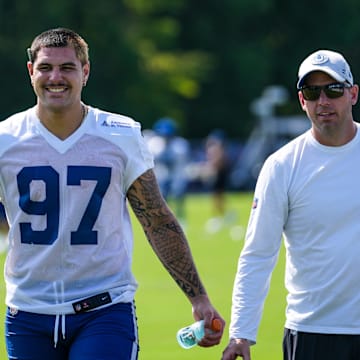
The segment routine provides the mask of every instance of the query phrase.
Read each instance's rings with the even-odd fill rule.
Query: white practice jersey
[[[106,291],[110,293],[113,303],[133,301],[137,284],[132,272],[133,237],[126,197],[127,190],[136,179],[153,166],[153,160],[141,134],[140,124],[127,117],[89,107],[89,111],[83,123],[71,136],[64,140],[58,139],[41,124],[35,113],[35,107],[14,115],[0,123],[0,200],[4,203],[10,227],[8,253],[5,268],[5,275],[7,291],[6,305],[25,311],[52,314],[64,314],[73,313],[72,302]]]
[[[285,326],[290,329],[307,332],[337,334],[360,334],[360,184],[360,127],[357,123],[357,134],[353,140],[342,146],[330,147],[319,144],[309,131],[297,138],[269,157],[261,170],[257,184],[244,247],[240,259],[233,294],[232,320],[230,326],[230,338],[245,338],[255,341],[265,299],[270,282],[270,274],[277,261],[282,235],[284,240],[286,251],[286,264],[285,281],[288,292]]]

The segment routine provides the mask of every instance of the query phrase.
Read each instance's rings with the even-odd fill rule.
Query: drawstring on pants
[[[60,315],[61,317],[61,332],[63,340],[65,340],[65,314],[57,314],[55,318],[54,333],[54,347],[56,348],[58,341],[59,324],[60,320]]]
[[[63,340],[65,340],[65,331],[66,333],[65,326],[65,314],[56,314],[55,320],[54,331],[54,347],[56,348],[58,341],[58,335],[59,329],[60,317],[61,315],[61,332]],[[60,283],[60,292],[62,303],[64,299],[64,285],[62,281]],[[58,299],[59,299],[56,282],[54,282],[53,285],[57,301],[55,302],[59,303]]]

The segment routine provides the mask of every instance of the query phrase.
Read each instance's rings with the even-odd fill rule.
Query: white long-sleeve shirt
[[[340,334],[360,334],[360,127],[357,123],[357,133],[354,139],[345,145],[337,147],[330,147],[319,144],[309,131],[294,140],[270,156],[266,161],[260,173],[254,194],[254,200],[247,231],[245,244],[240,256],[233,291],[233,300],[230,329],[230,338],[245,338],[255,342],[265,300],[269,287],[272,271],[276,263],[283,236],[286,252],[285,286],[288,292],[285,327],[295,330],[308,332]]]

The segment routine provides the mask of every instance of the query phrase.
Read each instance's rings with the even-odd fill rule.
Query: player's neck
[[[88,109],[86,105],[80,102],[79,105],[72,108],[74,109],[60,110],[52,110],[44,108],[38,105],[36,108],[36,113],[42,124],[44,126],[54,135],[63,141],[79,128],[87,115]]]

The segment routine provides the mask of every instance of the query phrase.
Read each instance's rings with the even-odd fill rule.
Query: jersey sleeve
[[[146,142],[144,138],[141,133],[141,127],[139,123],[137,126],[133,128],[135,145],[133,153],[129,154],[129,160],[126,167],[126,177],[125,181],[126,185],[126,190],[128,190],[132,183],[140,176],[145,172],[150,169],[154,167],[153,155],[149,150]]]
[[[109,141],[117,146],[126,163],[123,175],[123,190],[126,192],[134,181],[146,171],[154,167],[154,163],[153,156],[149,149],[141,131],[141,124],[129,117],[97,110],[95,110],[97,121],[97,133]]]

